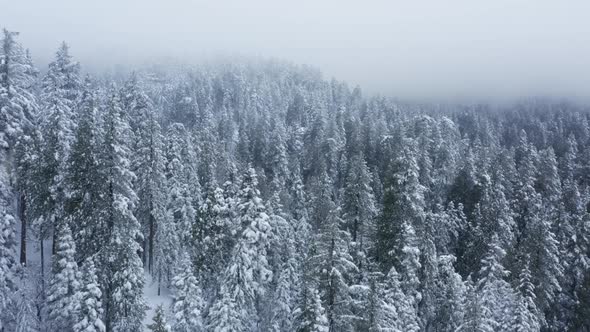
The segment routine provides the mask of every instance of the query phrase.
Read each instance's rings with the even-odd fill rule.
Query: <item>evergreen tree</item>
[[[155,315],[153,319],[153,323],[152,323],[147,326],[150,331],[157,332],[170,332],[170,329],[166,321],[162,306],[161,305],[157,307]]]
[[[461,279],[461,277],[455,270],[453,265],[456,260],[454,256],[446,255],[438,256],[438,271],[437,278],[435,282],[435,300],[431,309],[433,313],[431,321],[425,325],[429,329],[437,331],[456,331],[459,327],[464,318],[465,309],[466,290],[465,286]]]
[[[491,317],[491,309],[483,304],[483,300],[480,293],[477,288],[473,283],[470,277],[469,277],[466,284],[467,292],[465,316],[463,321],[457,330],[460,332],[470,332],[474,331],[489,332],[495,331],[496,322]]]
[[[354,264],[352,256],[348,252],[347,247],[350,240],[350,236],[348,232],[344,230],[343,220],[340,218],[341,210],[331,203],[327,219],[321,225],[315,238],[315,245],[316,249],[314,255],[309,257],[315,267],[317,275],[320,281],[319,288],[322,294],[325,305],[329,326],[331,330],[347,331],[352,329],[352,299],[349,289],[352,279],[352,275],[358,272],[358,267]]]
[[[376,211],[373,192],[370,185],[371,181],[371,175],[363,158],[362,154],[356,156],[350,161],[348,173],[346,178],[343,196],[343,217],[346,223],[353,242],[359,242],[361,250],[370,244],[366,243],[371,237],[374,231],[373,219],[376,215]]]
[[[82,274],[80,296],[80,303],[79,310],[77,314],[77,322],[73,328],[73,332],[105,332],[106,328],[102,320],[103,310],[101,299],[102,299],[102,293],[99,287],[97,273],[94,262],[92,258],[87,258],[82,265]]]
[[[173,319],[172,332],[193,332],[204,331],[203,320],[203,313],[205,305],[202,295],[200,286],[197,279],[194,274],[194,269],[187,254],[185,254],[180,264],[181,268],[180,272],[174,277],[172,283],[176,292],[172,308]]]
[[[137,331],[141,326],[145,313],[145,305],[143,297],[144,276],[141,259],[138,255],[141,251],[138,241],[142,240],[139,223],[133,214],[137,197],[131,183],[135,177],[134,173],[130,171],[130,152],[128,144],[131,133],[128,123],[122,112],[117,95],[113,95],[110,100],[105,121],[105,134],[102,160],[104,164],[106,177],[105,179],[107,191],[105,195],[108,205],[105,212],[108,217],[107,222],[111,234],[108,242],[101,252],[101,281],[102,287],[105,291],[105,323],[107,331],[126,332]]]
[[[15,231],[15,221],[13,216],[9,214],[4,202],[0,202],[0,307],[1,311],[0,318],[0,332],[8,322],[8,309],[11,302],[11,296],[14,292],[16,288],[15,271],[16,266],[15,255],[16,246]],[[5,188],[1,188],[0,195],[5,196]],[[0,185],[3,185],[1,178]]]
[[[259,306],[261,298],[266,292],[265,285],[272,278],[272,272],[269,268],[267,258],[268,235],[271,231],[264,205],[262,204],[257,187],[257,176],[253,168],[249,168],[243,177],[239,194],[238,213],[238,219],[242,228],[242,232],[234,249],[228,266],[222,276],[221,285],[218,297],[209,312],[209,321],[208,328],[214,331],[222,331],[226,330],[241,331],[256,330],[259,323]]]
[[[21,297],[19,301],[18,300],[18,305],[14,332],[35,332],[40,330],[39,321],[37,315],[33,311],[32,304],[26,293],[21,291]],[[0,330],[2,328],[0,325]]]
[[[401,243],[402,225],[405,222],[415,230],[419,232],[423,226],[424,216],[424,198],[423,194],[424,188],[418,181],[419,172],[414,150],[414,145],[412,141],[404,141],[403,145],[399,154],[392,167],[393,174],[386,186],[383,201],[383,208],[382,213],[378,220],[377,227],[377,241],[376,254],[378,260],[386,271],[394,264],[399,267],[401,263],[397,257],[401,257],[401,253],[403,246]]]
[[[401,266],[403,271],[402,278],[402,288],[412,306],[417,309],[418,305],[422,299],[422,295],[420,291],[421,287],[421,283],[419,278],[419,274],[422,268],[420,261],[420,250],[417,237],[413,227],[408,222],[404,222],[402,233],[402,256]]]
[[[72,230],[76,244],[77,252],[76,260],[80,262],[98,252],[101,246],[107,239],[107,229],[105,217],[101,212],[104,208],[104,200],[102,196],[104,192],[103,171],[99,162],[99,152],[96,148],[100,143],[100,134],[98,130],[97,115],[98,102],[96,94],[92,87],[89,79],[87,77],[82,95],[77,108],[79,120],[75,134],[75,138],[69,158],[66,175],[64,180],[66,192],[64,211],[66,219]]]
[[[170,126],[167,136],[168,141],[166,154],[167,158],[166,174],[168,191],[167,204],[167,208],[169,212],[173,217],[174,223],[179,231],[178,234],[182,244],[189,242],[196,217],[196,212],[193,203],[195,196],[200,196],[200,186],[195,190],[191,190],[190,186],[193,181],[198,185],[198,180],[195,176],[194,167],[195,160],[190,157],[189,151],[192,147],[187,143],[188,139],[183,124],[175,123]]]
[[[381,309],[383,317],[383,326],[385,330],[389,328],[393,331],[397,330],[404,331],[419,331],[420,327],[413,296],[405,293],[399,275],[393,266],[386,277],[384,293],[382,297]]]
[[[132,169],[136,176],[134,187],[138,197],[135,214],[142,227],[145,241],[143,245],[144,262],[149,272],[159,275],[163,271],[154,271],[155,263],[155,251],[158,246],[174,240],[161,236],[174,234],[171,227],[165,225],[169,222],[166,210],[166,186],[164,148],[160,125],[157,121],[155,111],[150,100],[140,89],[134,75],[122,90],[123,111],[129,115],[130,123],[134,138],[133,153],[131,157]],[[169,266],[165,262],[159,267]],[[160,226],[167,229],[159,230]],[[160,238],[155,237],[160,234]],[[164,271],[165,275],[169,271]]]
[[[217,187],[211,189],[204,200],[203,205],[199,208],[198,219],[193,230],[195,242],[198,243],[195,253],[195,266],[205,286],[215,282],[215,279],[228,264],[235,241],[235,236],[234,232],[235,228],[233,217],[225,197],[223,189]]]
[[[80,277],[77,264],[75,260],[76,249],[69,226],[65,223],[58,231],[56,238],[58,242],[56,246],[57,250],[53,259],[52,274],[49,285],[47,300],[48,317],[54,329],[66,331],[73,331],[73,327],[76,322],[77,316],[80,292]]]
[[[271,330],[276,332],[283,331],[292,331],[294,328],[294,318],[293,313],[296,307],[297,294],[300,283],[299,277],[297,269],[298,267],[295,255],[293,251],[286,248],[283,251],[286,256],[285,262],[281,266],[278,276],[277,284],[272,301]],[[286,243],[284,246],[289,247]]]
[[[37,187],[34,192],[33,202],[35,207],[34,215],[41,238],[45,238],[53,229],[54,243],[52,252],[55,253],[56,235],[61,223],[66,223],[63,212],[65,195],[64,178],[66,171],[66,163],[74,137],[75,121],[76,117],[73,109],[80,93],[79,65],[72,61],[67,44],[63,43],[57,51],[55,60],[49,64],[49,68],[42,82],[41,107],[46,115],[41,123],[41,131],[43,138],[42,152],[35,176]]]
[[[512,289],[505,279],[510,273],[503,267],[502,262],[506,254],[500,246],[498,237],[494,235],[489,246],[488,252],[483,259],[481,269],[479,272],[479,279],[477,283],[477,290],[481,299],[475,304],[481,306],[481,323],[493,330],[508,330],[511,323],[511,317],[507,315],[514,300]]]
[[[301,309],[295,312],[296,316],[296,322],[297,324],[296,331],[301,332],[329,332],[329,327],[328,320],[325,313],[319,293],[317,289],[305,287],[303,290],[303,295]]]
[[[523,332],[541,331],[541,325],[539,321],[539,313],[535,303],[536,298],[531,278],[531,274],[527,263],[519,275],[519,281],[517,288],[515,315],[514,324],[512,328],[512,331]]]
[[[8,144],[2,148],[12,149],[19,137],[31,129],[38,107],[36,95],[33,92],[33,86],[35,82],[37,71],[33,65],[29,54],[16,40],[18,33],[3,29],[2,47],[0,51],[0,132],[1,137],[0,140]]]

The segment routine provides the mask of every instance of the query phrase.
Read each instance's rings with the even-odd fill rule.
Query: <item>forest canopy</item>
[[[317,69],[274,60],[239,58],[195,66],[153,66],[126,73],[85,74],[65,42],[58,47],[53,61],[41,73],[14,32],[3,30],[0,61],[0,331],[135,332],[143,330],[184,332],[193,331],[590,331],[590,107],[583,105],[539,98],[524,99],[509,105],[404,103],[391,98],[364,96],[360,89],[335,80],[325,80]],[[150,285],[157,287],[157,303],[145,294]]]

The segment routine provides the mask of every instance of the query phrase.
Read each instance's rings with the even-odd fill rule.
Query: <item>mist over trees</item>
[[[369,331],[590,331],[590,108],[574,104],[538,99],[523,100],[509,106],[408,104],[381,97],[369,97],[341,82],[324,80],[317,69],[269,60],[237,59],[194,67],[156,66],[127,74],[86,76],[65,43],[59,46],[49,67],[41,74],[14,32],[3,30],[0,63],[0,331],[134,332],[146,329],[154,331],[300,331],[304,332]],[[144,292],[153,283],[159,293],[170,292],[171,300],[151,317],[148,308],[157,309]]]

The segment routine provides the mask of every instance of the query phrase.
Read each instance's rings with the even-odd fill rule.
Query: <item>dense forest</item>
[[[325,80],[317,69],[273,60],[236,58],[213,61],[198,66],[156,65],[123,72],[84,74],[64,42],[47,68],[40,72],[14,32],[3,31],[0,55],[0,332],[93,332],[286,331],[316,332],[377,331],[590,331],[590,108],[569,102],[530,98],[504,106],[406,103],[387,98],[362,96],[361,90],[335,80]],[[144,292],[151,284],[171,300],[156,308]]]

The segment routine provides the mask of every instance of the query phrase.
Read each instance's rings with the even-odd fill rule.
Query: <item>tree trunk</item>
[[[27,232],[26,208],[26,197],[24,194],[20,194],[19,211],[19,218],[21,222],[21,238],[20,257],[20,261],[21,265],[26,265],[27,261],[27,253],[26,242],[27,236],[26,232]]]
[[[158,275],[158,286],[157,295],[160,296],[161,294],[161,272],[159,272]]]
[[[150,215],[149,228],[149,240],[148,247],[149,253],[148,262],[149,260],[148,267],[151,274],[153,271],[153,250],[154,246],[155,230],[155,221],[153,215]]]
[[[45,299],[45,280],[44,253],[44,241],[42,236],[40,242],[41,248],[40,246],[41,264],[41,279],[42,293],[41,295],[44,302]]]
[[[57,229],[55,223],[53,223],[54,226],[52,234],[52,249],[51,254],[52,256],[56,254],[56,253],[57,247],[56,249],[57,240],[56,242],[57,236]]]

